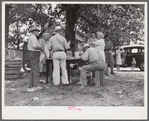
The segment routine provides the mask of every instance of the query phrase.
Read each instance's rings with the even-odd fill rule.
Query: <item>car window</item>
[[[131,53],[131,50],[129,49],[127,49],[127,53]]]
[[[138,48],[138,52],[141,53],[142,51],[142,49],[140,48]]]
[[[134,48],[134,50],[133,48],[131,52],[134,53],[138,53],[138,49],[136,48]]]
[[[144,49],[142,49],[142,52],[144,52]]]

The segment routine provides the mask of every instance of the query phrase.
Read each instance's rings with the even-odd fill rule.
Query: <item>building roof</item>
[[[126,45],[124,46],[119,46],[122,48],[126,48],[129,47],[127,48],[132,47],[144,47],[144,45]]]

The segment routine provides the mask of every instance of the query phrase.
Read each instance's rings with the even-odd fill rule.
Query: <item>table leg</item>
[[[49,68],[49,64],[47,60],[46,63],[46,85],[48,82],[48,78]]]
[[[50,65],[50,70],[49,68],[50,76],[50,81],[52,81],[52,66],[53,66],[51,62]]]
[[[70,64],[68,62],[68,80],[70,84]]]

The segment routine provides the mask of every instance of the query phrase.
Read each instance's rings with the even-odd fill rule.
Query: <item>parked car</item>
[[[125,46],[119,46],[122,51],[121,55],[122,59],[122,65],[120,66],[125,67],[131,67],[132,65],[132,58],[135,58],[136,62],[136,67],[139,67],[141,71],[144,71],[144,45],[129,45]],[[114,58],[115,61],[116,58],[116,54],[113,54]],[[126,61],[123,61],[124,60]]]

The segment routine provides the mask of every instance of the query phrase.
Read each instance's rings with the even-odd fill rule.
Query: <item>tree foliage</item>
[[[19,48],[19,45],[22,38],[21,37],[22,32],[20,30],[23,25],[29,26],[30,25],[34,22],[36,25],[41,27],[41,31],[43,31],[49,27],[53,25],[54,19],[51,15],[52,11],[52,5],[50,4],[9,4],[10,8],[9,10],[9,14],[6,15],[9,16],[9,27],[14,28],[11,30],[10,28],[9,30],[11,34],[9,34],[9,38],[8,42],[13,44],[17,45],[17,48]],[[25,34],[27,30],[25,30],[24,33]],[[29,20],[31,19],[32,21]]]
[[[58,15],[59,19],[61,15],[66,16],[67,11],[70,11],[67,9],[69,5],[73,10],[74,7],[76,12],[76,16],[73,24],[73,22],[72,21],[71,25],[67,23],[70,26],[76,24],[76,27],[83,32],[87,34],[93,31],[101,31],[105,34],[108,34],[113,42],[115,46],[122,44],[126,41],[129,45],[130,40],[134,40],[143,39],[144,33],[144,5],[138,4],[127,5],[127,4],[80,4],[74,5],[76,4],[68,4],[66,5],[62,4],[57,6],[57,7],[59,10],[57,12],[59,16]],[[73,18],[74,14],[71,14],[69,18],[69,19]],[[71,28],[72,30],[74,29],[72,28]],[[120,41],[121,39],[121,43]]]
[[[56,8],[52,12],[52,5],[50,4],[9,4],[10,8],[9,9],[9,25],[13,25],[14,27],[13,34],[16,36],[11,36],[11,38],[13,37],[17,40],[21,39],[20,38],[20,29],[25,23],[27,26],[29,18],[32,18],[35,23],[42,28],[40,29],[43,30],[51,26],[51,25],[55,25],[55,22],[57,22],[56,26],[57,25],[61,22],[66,24],[66,39],[71,42],[72,48],[76,44],[75,35],[75,31],[76,29],[87,35],[88,34],[93,31],[102,31],[105,35],[108,34],[113,42],[115,46],[123,44],[127,41],[128,45],[130,40],[143,40],[144,34],[144,5],[142,4],[87,4],[57,4]]]

